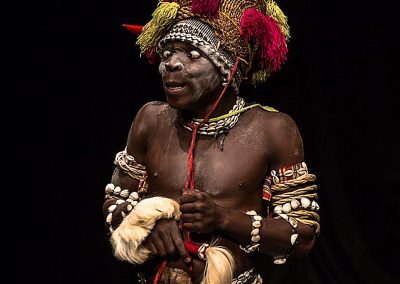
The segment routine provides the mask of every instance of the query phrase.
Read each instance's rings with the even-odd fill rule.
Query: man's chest
[[[221,140],[217,138],[201,138],[196,141],[195,155],[193,161],[195,188],[207,192],[216,200],[232,203],[232,200],[244,200],[261,193],[262,184],[268,168],[268,161],[263,148],[262,142],[249,139],[248,138],[229,133],[223,141],[223,150],[220,150]],[[175,199],[179,198],[187,180],[189,163],[188,156],[190,140],[180,138],[171,134],[172,137],[154,137],[146,154],[146,164],[149,176],[150,194],[164,195]]]

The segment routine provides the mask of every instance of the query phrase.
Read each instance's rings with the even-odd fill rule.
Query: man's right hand
[[[144,243],[144,245],[150,249],[152,255],[176,259],[178,258],[182,258],[184,262],[189,263],[191,260],[189,253],[184,245],[182,234],[179,228],[177,221],[172,219],[161,219],[157,221],[157,222],[151,233]]]

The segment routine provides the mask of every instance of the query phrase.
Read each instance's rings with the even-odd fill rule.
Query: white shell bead
[[[121,193],[121,189],[118,185],[117,187],[115,187],[114,191],[113,189],[114,194],[119,195],[120,191]]]
[[[253,242],[258,242],[260,240],[260,236],[258,235],[254,236],[251,238],[252,243]]]
[[[313,211],[315,211],[316,207],[316,202],[314,201],[312,201],[310,209]]]
[[[282,205],[278,205],[274,207],[274,213],[278,214],[282,213]]]
[[[256,211],[252,210],[251,211],[247,211],[246,213],[247,215],[251,215],[252,216],[257,215]]]
[[[304,168],[300,168],[298,171],[299,176],[300,175],[303,175],[307,173],[307,172]]]
[[[289,203],[285,203],[282,207],[282,211],[283,213],[287,213],[291,212],[291,204]]]
[[[126,211],[131,211],[133,208],[134,207],[130,204],[128,204],[126,209],[128,210]]]
[[[106,193],[109,194],[113,192],[111,191],[113,191],[115,187],[114,185],[110,183],[111,184],[107,184],[105,190]]]
[[[125,189],[126,190],[121,191],[120,196],[124,198],[125,198],[129,196],[129,190]]]
[[[306,209],[307,208],[308,208],[311,203],[311,201],[307,198],[303,197],[302,199],[301,197],[301,203],[302,207]]]
[[[298,224],[298,221],[295,219],[291,217],[289,217],[289,220],[288,220],[290,224],[293,228],[297,228]]]
[[[258,215],[257,215],[253,217],[255,219],[253,220],[260,221],[262,220],[262,217]]]
[[[118,205],[112,205],[108,208],[108,212],[110,212],[110,213],[114,211],[117,206]]]
[[[109,228],[110,233],[113,233],[114,231],[114,230],[110,225]]]
[[[130,203],[134,202],[133,201],[132,199],[128,198],[126,201]]]
[[[288,216],[285,214],[278,214],[280,217],[287,221],[288,221]]]
[[[109,224],[111,224],[112,220],[112,213],[109,213],[106,218],[106,222]]]
[[[274,264],[283,264],[287,261],[286,260],[285,258],[278,258],[280,259],[275,259],[274,262]]]
[[[126,201],[122,199],[118,199],[116,202],[117,205],[119,205],[125,202]]]
[[[201,259],[205,259],[205,255],[202,253],[198,253],[199,258]]]
[[[298,235],[299,234],[294,234],[292,235],[291,236],[291,244],[294,245],[297,239]]]
[[[293,175],[293,170],[288,170],[284,172],[284,175],[287,177]]]
[[[253,227],[257,228],[261,227],[261,222],[259,221],[254,221],[252,224]]]
[[[134,200],[136,200],[140,197],[139,196],[138,192],[132,192],[129,197]]]
[[[136,201],[135,201],[131,202],[132,207],[133,206],[136,206],[138,202]]]
[[[291,204],[292,209],[296,209],[300,206],[300,202],[298,200],[294,199],[292,199],[290,204]]]
[[[251,231],[251,235],[254,236],[258,235],[259,233],[259,229],[254,229]]]
[[[124,219],[126,217],[126,213],[122,211],[121,210],[121,214]]]

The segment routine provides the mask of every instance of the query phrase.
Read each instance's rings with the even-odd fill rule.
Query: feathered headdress
[[[272,72],[278,71],[286,61],[286,55],[288,51],[287,43],[290,38],[290,33],[287,18],[274,0],[178,0],[174,1],[160,1],[152,15],[152,19],[144,26],[124,25],[128,30],[138,36],[137,40],[141,53],[146,55],[154,63],[157,49],[160,43],[169,40],[179,40],[182,34],[188,43],[190,35],[194,29],[198,29],[197,37],[201,36],[203,23],[208,24],[203,32],[207,33],[212,30],[213,35],[208,37],[207,44],[218,51],[227,62],[227,66],[233,66],[229,59],[240,59],[239,69],[242,79],[248,79],[253,85],[265,82]],[[192,30],[177,29],[176,25],[186,19],[186,24],[192,27]],[[225,67],[218,66],[220,60],[210,58],[220,69]],[[202,46],[196,39],[193,44],[197,47]]]

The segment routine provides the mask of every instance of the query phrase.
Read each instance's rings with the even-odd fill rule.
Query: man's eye
[[[172,52],[169,50],[164,50],[162,53],[162,58],[166,58],[172,55]]]
[[[198,51],[194,50],[193,50],[189,52],[189,57],[194,59],[202,57],[201,56],[201,55]]]

